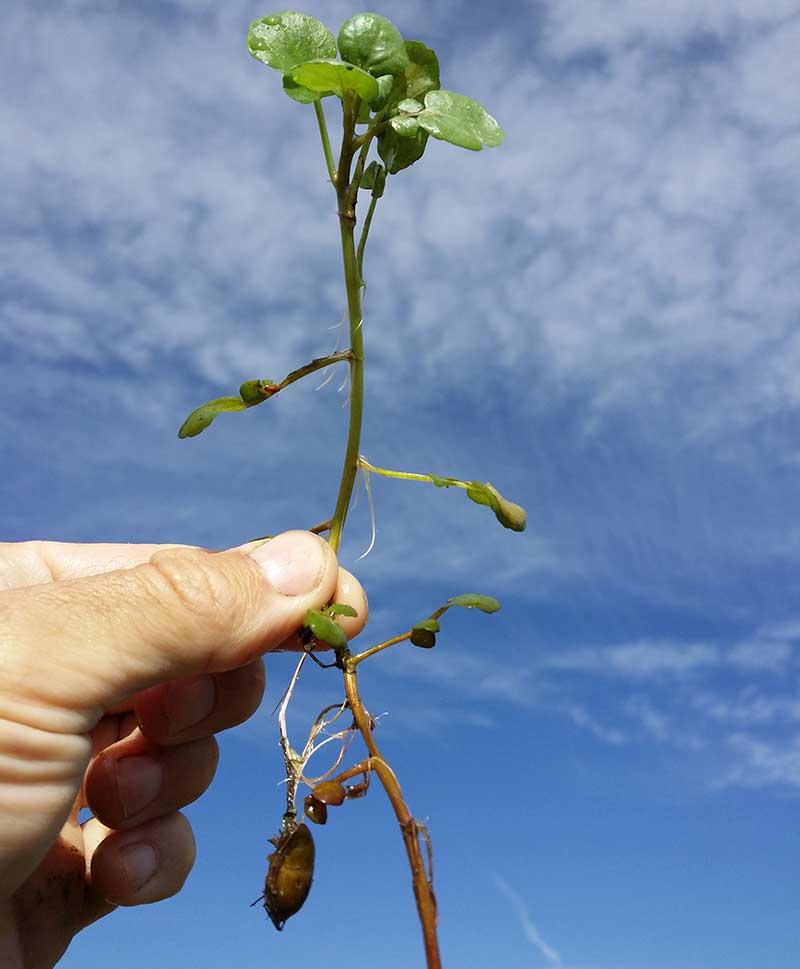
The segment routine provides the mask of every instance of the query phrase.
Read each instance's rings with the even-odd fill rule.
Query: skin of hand
[[[179,892],[193,864],[196,848],[189,823],[178,809],[194,801],[211,783],[219,756],[214,734],[244,721],[258,708],[264,689],[263,653],[298,647],[297,633],[307,610],[335,600],[353,605],[359,616],[340,620],[349,639],[361,632],[367,617],[367,600],[358,581],[338,565],[332,548],[316,535],[297,530],[222,553],[183,546],[127,545],[72,545],[44,542],[0,544],[0,966],[4,969],[51,969],[78,931],[118,907],[159,901]],[[79,825],[78,810],[86,805],[94,816]]]

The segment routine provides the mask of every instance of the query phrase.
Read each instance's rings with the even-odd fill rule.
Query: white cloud
[[[619,676],[635,679],[675,675],[680,676],[717,666],[719,662],[719,650],[713,645],[645,641],[608,647],[584,647],[551,654],[543,663],[545,669],[615,677]]]
[[[550,965],[561,966],[561,957],[559,952],[545,941],[529,915],[527,908],[520,894],[502,877],[495,875],[495,883],[500,891],[508,900],[518,920],[523,933],[530,944],[536,948],[544,957]]]

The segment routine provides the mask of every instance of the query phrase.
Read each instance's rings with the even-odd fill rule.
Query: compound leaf
[[[298,63],[321,58],[335,58],[337,53],[336,42],[332,34],[321,22],[310,16],[294,11],[282,11],[256,19],[250,25],[247,38],[247,44],[252,56],[263,63],[286,74]]]
[[[434,137],[471,150],[480,150],[485,146],[490,147],[500,145],[503,140],[503,131],[493,117],[477,102],[462,95],[447,91],[434,90],[428,92],[424,97],[425,109],[417,117],[421,126]]]

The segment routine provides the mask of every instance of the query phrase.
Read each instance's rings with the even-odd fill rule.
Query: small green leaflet
[[[353,64],[331,59],[316,59],[299,64],[291,69],[291,77],[297,83],[311,90],[323,93],[333,92],[341,97],[348,91],[352,91],[369,103],[378,97],[378,84],[374,77]]]
[[[434,137],[471,150],[481,150],[484,146],[491,147],[500,145],[503,140],[503,131],[493,117],[477,102],[465,96],[448,91],[434,90],[427,93],[424,98],[425,108],[417,117],[420,125]]]
[[[499,601],[491,596],[479,594],[463,594],[449,599],[448,598],[447,607],[456,606],[467,608],[476,608],[486,613],[493,613],[498,611],[501,607]]]
[[[347,639],[342,627],[321,612],[309,609],[307,612],[303,622],[304,627],[310,629],[315,638],[324,642],[336,651],[347,647]]]

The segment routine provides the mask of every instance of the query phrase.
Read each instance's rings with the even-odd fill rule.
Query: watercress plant
[[[251,23],[246,43],[252,56],[281,74],[284,93],[299,103],[314,107],[327,173],[337,197],[349,330],[349,348],[307,362],[277,382],[264,378],[244,381],[236,395],[211,400],[192,412],[179,430],[180,438],[197,437],[222,413],[234,413],[262,404],[303,377],[343,362],[350,376],[349,429],[338,492],[331,518],[312,528],[338,550],[357,475],[376,475],[460,489],[475,503],[489,508],[503,527],[518,532],[525,529],[526,513],[488,482],[390,470],[370,464],[360,453],[364,395],[364,334],[362,306],[364,254],[377,203],[390,187],[391,179],[422,159],[430,137],[472,150],[501,145],[504,132],[479,103],[463,95],[442,89],[436,53],[418,40],[406,40],[388,19],[373,13],[361,13],[344,22],[336,38],[319,20],[292,10],[264,15]],[[268,914],[278,929],[303,905],[313,878],[314,844],[308,825],[297,821],[298,791],[303,784],[311,790],[304,800],[304,816],[315,824],[325,824],[329,808],[365,794],[373,774],[383,786],[399,823],[409,862],[428,969],[441,966],[436,930],[436,906],[432,885],[432,847],[426,828],[410,813],[395,775],[374,739],[375,722],[367,711],[359,692],[358,667],[373,655],[404,641],[425,649],[435,646],[441,618],[452,606],[495,612],[500,604],[489,596],[471,594],[456,596],[404,632],[358,653],[352,653],[337,617],[353,613],[350,607],[334,603],[308,612],[299,638],[305,650],[283,697],[278,717],[286,771],[287,807],[269,861],[263,899]],[[303,663],[309,657],[342,673],[345,699],[323,710],[316,719],[300,752],[289,742],[285,715]],[[332,766],[316,779],[306,773],[310,757],[332,741],[340,748]],[[341,139],[337,159],[333,154],[323,102],[339,108]],[[368,755],[356,764],[341,770],[347,746],[354,734],[360,734]],[[368,208],[356,243],[356,211],[360,195],[369,195]],[[312,650],[325,643],[333,662],[322,663]]]

